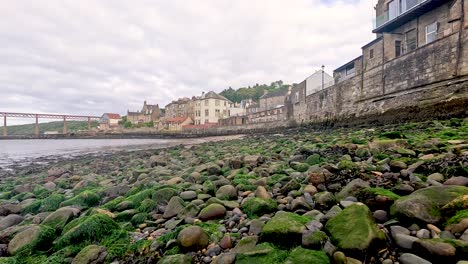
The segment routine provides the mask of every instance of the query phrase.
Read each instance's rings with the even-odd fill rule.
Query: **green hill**
[[[269,92],[278,90],[283,89],[288,89],[289,85],[283,83],[280,79],[279,81],[273,82],[269,85],[265,84],[260,84],[262,85],[257,84],[253,86],[243,87],[236,89],[230,88],[223,90],[220,94],[228,99],[233,102],[237,102],[238,103],[245,99],[252,99],[256,101],[263,95],[265,91]]]
[[[34,134],[34,130],[35,124],[26,124],[22,125],[18,125],[8,126],[8,135],[29,135]],[[45,123],[40,123],[39,125],[40,131],[40,135],[47,131],[57,131],[62,134],[63,130],[63,121],[55,121],[51,122]],[[76,132],[79,130],[88,130],[88,125],[86,121],[67,121],[68,127],[68,132]],[[97,121],[91,121],[91,127],[93,128],[97,127],[98,123]]]

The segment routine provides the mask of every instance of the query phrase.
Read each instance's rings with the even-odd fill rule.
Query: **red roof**
[[[109,119],[121,119],[121,116],[119,114],[111,113],[106,113],[103,115],[107,115]]]
[[[175,118],[170,118],[165,120],[166,123],[182,123],[188,119],[190,117],[173,117]]]

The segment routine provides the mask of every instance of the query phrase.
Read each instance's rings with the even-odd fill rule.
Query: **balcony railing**
[[[386,23],[397,19],[403,15],[407,13],[416,9],[425,3],[432,0],[392,0],[388,5],[388,10],[383,14],[377,17],[375,21],[374,29],[378,28]]]

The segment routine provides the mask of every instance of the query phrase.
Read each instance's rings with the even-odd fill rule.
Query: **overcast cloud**
[[[163,106],[177,97],[199,95],[203,91],[213,90],[218,92],[230,86],[234,88],[279,80],[289,83],[298,83],[324,64],[328,72],[361,54],[360,48],[375,37],[371,34],[375,0],[345,0],[341,1],[321,0],[169,0],[130,1],[126,0],[99,1],[95,0],[18,0],[12,1],[0,0],[0,111],[63,113],[100,115],[104,112],[126,113],[127,109],[133,110],[140,109],[143,100]]]

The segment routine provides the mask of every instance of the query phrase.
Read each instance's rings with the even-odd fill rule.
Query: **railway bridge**
[[[56,119],[63,120],[63,134],[68,134],[68,128],[67,121],[71,120],[80,121],[87,121],[88,125],[88,130],[92,129],[91,128],[91,121],[95,120],[99,120],[100,117],[96,116],[73,115],[63,114],[51,114],[29,113],[24,113],[4,112],[0,112],[0,117],[3,117],[4,124],[3,127],[3,135],[4,137],[8,136],[7,117],[16,118],[29,118],[35,119],[34,134],[36,137],[40,137],[39,126],[40,126],[39,121],[40,118],[45,119]]]

